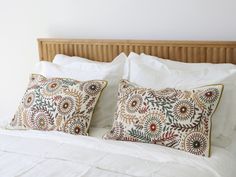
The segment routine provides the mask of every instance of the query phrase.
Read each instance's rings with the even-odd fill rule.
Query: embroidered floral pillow
[[[120,82],[118,97],[118,106],[113,126],[110,132],[104,135],[104,139],[109,139],[150,143],[162,145],[189,152],[196,155],[209,156],[210,150],[211,118],[220,100],[223,89],[223,85],[217,85],[207,86],[190,90],[180,90],[169,88],[161,90],[155,90],[143,88],[138,88],[127,81],[124,80]]]
[[[95,80],[91,81],[81,82],[71,79],[58,78],[54,78],[48,79],[43,76],[39,75],[32,75],[29,83],[28,88],[16,113],[10,124],[14,128],[20,128],[39,130],[43,130],[47,131],[54,130],[62,131],[67,133],[83,135],[87,135],[90,123],[95,106],[103,89],[106,87],[106,81],[101,80]]]

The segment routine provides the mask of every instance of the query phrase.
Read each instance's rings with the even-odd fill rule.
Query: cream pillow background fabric
[[[41,75],[33,74],[30,79],[29,84],[21,103],[18,108],[10,124],[12,129],[29,129],[45,131],[49,131],[54,130],[77,135],[88,135],[91,119],[96,105],[101,93],[106,86],[107,82],[103,80],[93,80],[81,82],[73,79],[63,78],[47,78]]]
[[[229,143],[228,137],[232,134],[236,124],[236,118],[235,120],[236,111],[235,107],[236,103],[236,66],[229,64],[214,64],[204,63],[198,64],[177,62],[166,60],[151,56],[143,54],[139,55],[132,52],[129,56],[127,61],[123,78],[135,83],[143,87],[153,88],[157,89],[161,89],[169,87],[179,89],[190,89],[206,85],[217,84],[224,84],[224,92],[219,106],[214,115],[212,119],[213,121],[213,127],[212,131],[213,143],[220,146],[225,146],[225,144]]]
[[[210,156],[211,138],[211,118],[217,108],[219,102],[223,91],[223,85],[210,85],[188,90],[178,90],[173,88],[169,88],[158,90],[148,88],[138,87],[126,80],[122,80],[119,85],[117,109],[114,122],[111,131],[104,135],[104,139],[112,139],[116,140],[140,142],[162,145],[184,151],[197,155],[206,156]]]
[[[124,67],[127,57],[124,53],[119,54],[112,62],[106,63],[100,62],[96,62],[86,59],[78,57],[71,57],[63,55],[56,55],[54,63],[48,62],[39,62],[35,68],[34,73],[43,75],[48,78],[53,77],[57,77],[70,78],[82,81],[93,80],[105,80],[109,82],[107,86],[102,93],[97,105],[91,122],[91,126],[94,127],[103,128],[112,126],[113,119],[116,106],[117,94],[119,82],[123,75]]]

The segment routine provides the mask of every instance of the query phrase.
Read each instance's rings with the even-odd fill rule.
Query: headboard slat
[[[105,62],[112,61],[120,52],[124,52],[128,55],[130,52],[143,53],[141,52],[163,58],[168,59],[185,62],[190,62],[194,63],[198,62],[219,63],[231,63],[236,64],[236,41],[221,42],[211,41],[150,41],[144,40],[140,41],[132,40],[87,40],[65,39],[38,39],[39,47],[39,51],[40,59],[44,61],[52,61],[56,54],[63,54],[71,56],[78,56],[88,58],[92,60]]]

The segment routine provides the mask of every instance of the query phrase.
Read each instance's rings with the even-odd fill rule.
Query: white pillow
[[[91,126],[96,127],[102,128],[107,127],[112,125],[115,110],[116,106],[116,102],[119,82],[122,77],[125,63],[127,59],[126,54],[122,53],[111,62],[107,63],[95,62],[87,61],[83,59],[81,61],[77,56],[77,61],[69,62],[61,60],[61,63],[65,64],[62,66],[54,63],[46,62],[40,62],[36,67],[34,72],[38,74],[44,75],[46,77],[59,77],[70,78],[82,81],[93,80],[97,79],[104,80],[108,81],[108,86],[104,90],[101,96],[95,109],[91,123]],[[68,58],[64,58],[64,60],[68,60]]]
[[[212,84],[216,84],[220,83],[224,85],[224,90],[221,101],[215,113],[212,118],[213,120],[212,137],[215,138],[222,136],[228,137],[232,134],[234,127],[236,124],[236,108],[235,110],[236,102],[236,66],[232,64],[217,64],[201,63],[197,64],[189,63],[176,62],[162,59],[144,54],[138,55],[134,53],[131,53],[128,58],[128,60],[123,78],[140,85],[144,87],[148,87],[158,89],[166,88],[169,87],[181,89],[189,89]]]
[[[69,56],[62,54],[58,54],[54,57],[53,62],[54,63],[60,65],[72,64],[78,62],[83,63],[81,62],[86,63],[102,63],[104,62],[100,62],[94,61],[84,58],[76,56]]]

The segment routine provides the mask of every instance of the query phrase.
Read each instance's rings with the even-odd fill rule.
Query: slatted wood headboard
[[[140,41],[132,40],[88,40],[66,39],[38,39],[40,59],[44,61],[52,61],[56,54],[65,54],[71,56],[78,56],[88,58],[92,60],[105,62],[112,61],[119,53],[124,52],[128,55],[131,51],[138,53],[144,53],[156,56],[163,58],[168,59],[185,62],[198,62],[221,63],[231,63],[236,64],[236,41],[228,42],[216,42],[211,41],[207,42],[195,41],[148,41],[144,40]]]

